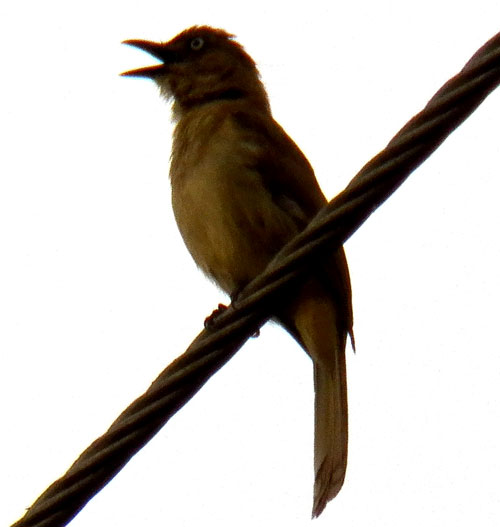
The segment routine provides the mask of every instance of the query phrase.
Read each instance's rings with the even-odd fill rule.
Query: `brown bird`
[[[169,42],[159,43],[142,40],[128,40],[124,42],[146,51],[161,61],[159,65],[128,71],[122,75],[154,79],[165,99],[172,100],[173,119],[176,124],[173,139],[170,172],[173,210],[180,232],[189,251],[200,269],[233,298],[250,281],[263,270],[279,249],[302,230],[310,220],[326,203],[308,160],[272,116],[267,95],[254,61],[235,40],[233,36],[220,29],[199,25],[186,30]],[[344,251],[340,248],[324,258],[274,317],[301,345],[313,360],[315,393],[315,473],[313,517],[319,516],[329,500],[337,495],[344,481],[347,459],[348,425],[345,349],[348,333],[354,348],[350,279]]]

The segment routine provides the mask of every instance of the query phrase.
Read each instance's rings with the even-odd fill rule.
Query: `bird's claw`
[[[210,329],[214,324],[217,318],[224,312],[229,308],[225,305],[221,303],[219,303],[217,308],[208,316],[205,318],[204,325],[205,329]]]
[[[206,317],[204,321],[204,325],[205,329],[211,329],[219,316],[229,308],[220,302],[217,307],[210,315]],[[256,338],[260,336],[260,329],[257,329],[251,336],[252,338]]]

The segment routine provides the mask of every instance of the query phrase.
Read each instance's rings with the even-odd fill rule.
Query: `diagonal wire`
[[[83,452],[66,473],[44,492],[13,527],[57,527],[66,525],[100,489],[104,487],[121,469],[204,384],[219,369],[231,358],[251,335],[270,318],[285,288],[291,289],[315,259],[341,245],[405,180],[413,170],[432,154],[451,132],[465,120],[500,82],[500,32],[476,52],[459,74],[452,78],[436,93],[423,110],[409,121],[377,156],[367,163],[343,191],[319,212],[304,231],[282,248],[263,273],[250,283],[228,310],[218,317],[210,331],[203,330],[184,353],[174,361],[162,372],[145,393],[136,400],[118,417],[105,434],[97,439]]]

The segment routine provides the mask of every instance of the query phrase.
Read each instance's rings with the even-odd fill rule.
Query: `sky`
[[[0,8],[2,71],[0,118],[0,404],[3,428],[0,455],[0,525],[10,525],[66,469],[197,335],[207,314],[226,298],[195,267],[183,245],[171,214],[168,172],[171,133],[170,110],[150,81],[118,77],[121,71],[151,64],[149,56],[119,43],[132,37],[166,41],[188,26],[205,23],[233,32],[257,62],[269,94],[275,117],[307,154],[327,198],[341,191],[357,172],[500,27],[499,0],[468,2],[425,0],[415,3],[392,1],[229,2],[73,1],[24,2],[4,2]],[[498,226],[500,91],[496,91],[345,244],[352,280],[357,354],[348,353],[350,420],[349,464],[344,489],[313,525],[386,526],[499,525],[500,360],[497,319],[500,292]],[[102,525],[308,526],[312,503],[313,403],[311,362],[288,335],[278,327],[265,326],[259,338],[251,339],[70,524],[75,527]]]

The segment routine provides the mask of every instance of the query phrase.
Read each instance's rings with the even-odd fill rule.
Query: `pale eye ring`
[[[196,37],[190,42],[190,46],[192,50],[197,51],[201,49],[203,47],[204,43],[204,39],[201,37]]]

